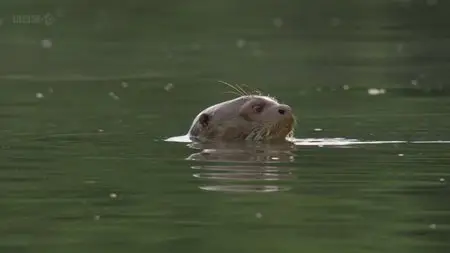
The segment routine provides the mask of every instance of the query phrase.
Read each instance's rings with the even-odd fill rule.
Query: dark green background
[[[209,171],[191,169],[199,162],[184,160],[196,151],[182,143],[163,142],[166,137],[184,134],[196,114],[206,106],[234,97],[224,92],[231,90],[217,80],[250,85],[293,106],[298,119],[297,138],[350,138],[385,141],[399,140],[450,141],[449,56],[450,2],[442,0],[312,1],[110,1],[4,1],[0,3],[0,228],[0,252],[364,252],[446,252],[450,251],[449,144],[388,144],[341,147],[298,147],[293,162],[276,164],[280,179],[269,184],[289,187],[290,191],[265,193],[229,193],[203,191],[199,186],[217,184],[213,179],[193,177]],[[256,172],[254,181],[227,180],[230,185],[263,183]],[[385,94],[374,96],[368,94],[368,88],[385,89]],[[292,173],[283,178],[281,170],[289,167]]]

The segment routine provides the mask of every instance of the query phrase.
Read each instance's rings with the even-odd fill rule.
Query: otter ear
[[[208,126],[209,122],[210,122],[211,116],[205,113],[204,113],[200,115],[199,119],[199,123],[200,123],[202,127],[204,127]]]

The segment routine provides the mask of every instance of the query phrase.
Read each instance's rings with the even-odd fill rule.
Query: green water
[[[124,3],[64,1],[10,1],[0,3],[0,88],[0,252],[346,252],[450,252],[450,142],[450,102],[448,60],[448,4],[443,1],[345,1],[341,4],[324,1],[239,2],[235,1],[170,1],[158,3],[131,0]],[[298,120],[297,145],[276,147],[239,147],[220,149],[163,140],[186,133],[195,115],[207,106],[233,97],[219,80],[249,84],[292,106]],[[372,87],[383,94],[370,95]]]

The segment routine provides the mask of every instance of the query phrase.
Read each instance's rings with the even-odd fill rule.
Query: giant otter
[[[205,109],[198,114],[193,121],[189,130],[188,135],[191,140],[203,142],[208,141],[223,141],[227,142],[234,141],[284,141],[293,136],[295,121],[295,117],[290,106],[280,103],[272,97],[260,95],[239,92],[239,97],[213,105]]]

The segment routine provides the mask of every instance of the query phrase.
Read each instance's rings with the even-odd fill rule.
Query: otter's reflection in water
[[[290,143],[276,144],[252,144],[241,145],[221,144],[206,144],[192,143],[188,146],[200,151],[191,155],[186,159],[195,162],[191,167],[194,171],[193,176],[201,180],[201,184],[200,189],[210,191],[235,192],[271,192],[286,191],[292,188],[287,185],[293,177],[293,168],[289,166],[294,160],[294,155],[295,145]]]

